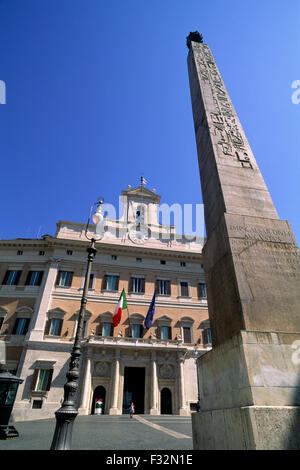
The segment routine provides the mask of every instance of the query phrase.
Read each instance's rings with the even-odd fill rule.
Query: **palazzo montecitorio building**
[[[157,217],[161,197],[141,184],[137,187],[122,191],[123,215],[119,219],[105,218],[103,231],[96,245],[97,253],[92,266],[83,334],[78,401],[79,414],[87,415],[95,413],[95,401],[102,397],[104,414],[128,414],[129,402],[134,400],[137,414],[170,414],[189,415],[195,408],[198,396],[197,384],[196,359],[211,348],[211,344],[202,256],[203,240],[183,238],[176,235],[174,226],[160,224]],[[52,417],[61,404],[70,355],[75,336],[86,268],[88,242],[85,236],[86,223],[58,221],[55,236],[45,235],[37,239],[20,238],[0,241],[0,346],[1,360],[9,371],[23,379],[17,394],[13,415],[16,421],[38,419]],[[112,317],[123,287],[126,294],[128,310],[123,310],[120,324],[114,328]],[[155,290],[156,294],[155,310],[152,327],[148,330],[143,325]],[[89,225],[89,235],[97,238],[95,226]]]

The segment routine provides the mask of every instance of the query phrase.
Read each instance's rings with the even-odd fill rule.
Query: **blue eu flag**
[[[146,316],[145,321],[144,323],[146,328],[149,329],[152,325],[153,318],[155,311],[155,291],[154,294]]]

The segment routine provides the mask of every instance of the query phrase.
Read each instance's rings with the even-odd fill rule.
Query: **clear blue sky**
[[[6,83],[7,103],[0,106],[1,192],[1,238],[25,237],[35,238],[37,234],[54,233],[59,219],[86,222],[90,205],[101,194],[107,202],[117,204],[119,193],[130,184],[136,187],[143,172],[150,189],[155,188],[165,203],[201,203],[201,194],[186,61],[188,51],[185,40],[190,31],[199,30],[210,46],[280,217],[290,221],[296,237],[300,241],[299,192],[300,105],[292,104],[292,82],[300,79],[300,4],[298,0],[283,1],[279,0],[215,0],[211,2],[199,0],[117,0],[113,2],[97,0],[0,0],[0,79]]]

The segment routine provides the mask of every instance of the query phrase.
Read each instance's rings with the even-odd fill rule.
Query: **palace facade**
[[[202,256],[202,240],[182,238],[176,234],[174,226],[159,224],[158,219],[159,196],[142,184],[136,188],[129,187],[121,193],[125,211],[120,219],[105,218],[102,232],[89,225],[89,236],[98,237],[96,257],[92,267],[82,343],[78,405],[80,414],[94,414],[96,399],[103,398],[103,413],[114,414],[128,413],[129,401],[134,400],[137,413],[189,415],[195,408],[198,397],[196,359],[211,348],[211,344]],[[59,221],[55,236],[45,235],[40,239],[16,239],[0,241],[0,343],[1,361],[7,369],[23,379],[18,391],[13,414],[15,420],[31,420],[52,417],[61,404],[71,350],[75,336],[86,268],[88,242],[85,237],[85,224]],[[120,324],[114,329],[112,316],[123,287],[126,294],[128,309],[123,311]],[[144,321],[155,290],[156,304],[152,327],[148,331],[144,326]]]

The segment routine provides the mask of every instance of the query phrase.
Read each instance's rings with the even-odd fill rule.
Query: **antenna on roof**
[[[146,179],[142,176],[141,177],[141,185],[145,186],[147,183]]]

